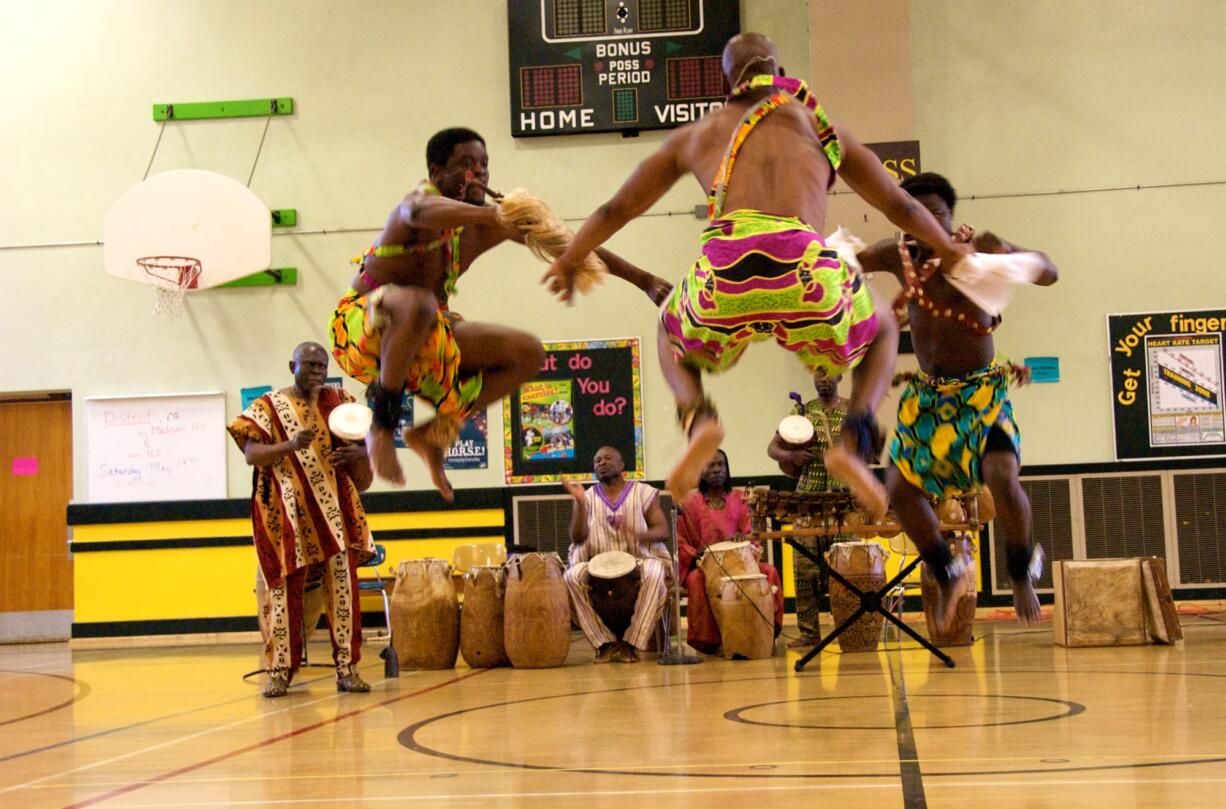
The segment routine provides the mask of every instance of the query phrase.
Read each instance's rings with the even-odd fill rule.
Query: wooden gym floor
[[[1186,640],[1179,645],[1067,650],[1053,645],[1049,625],[1025,632],[1011,622],[980,623],[974,646],[952,650],[958,666],[951,671],[910,643],[869,653],[824,653],[799,675],[792,670],[795,651],[768,660],[731,662],[712,657],[695,666],[591,665],[588,645],[577,637],[567,666],[556,669],[409,672],[389,681],[370,641],[362,671],[375,687],[367,695],[337,695],[329,669],[307,668],[287,699],[267,701],[239,676],[257,665],[255,644],[111,650],[70,649],[67,644],[0,647],[0,807],[437,806],[601,807],[605,806],[810,807],[840,800],[871,807],[1053,806],[1202,807],[1226,805],[1226,627],[1220,612],[1184,617]],[[315,662],[327,659],[327,642],[311,644]]]

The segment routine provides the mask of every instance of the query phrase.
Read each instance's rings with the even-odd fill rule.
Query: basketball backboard
[[[128,190],[114,204],[104,219],[104,265],[108,274],[161,288],[183,286],[189,289],[204,289],[267,269],[271,261],[271,215],[269,209],[248,187],[228,176],[204,170],[186,169],[159,173]]]

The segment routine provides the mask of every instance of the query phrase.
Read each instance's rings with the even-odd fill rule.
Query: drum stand
[[[839,582],[852,593],[860,598],[860,606],[846,619],[821,640],[814,648],[795,663],[794,670],[800,673],[807,663],[866,613],[873,612],[879,613],[943,662],[949,668],[955,667],[955,661],[944,653],[883,606],[883,599],[900,582],[909,576],[922,560],[919,555],[901,569],[896,575],[877,591],[863,591],[850,582],[828,564],[822,554],[812,552],[795,538],[789,536],[783,538],[794,550],[810,560],[829,576]]]
[[[864,591],[854,585],[828,564],[823,554],[813,552],[798,541],[798,537],[806,536],[823,537],[844,534],[876,534],[881,526],[863,524],[861,520],[849,520],[857,510],[852,497],[846,490],[814,493],[783,492],[766,489],[751,489],[746,499],[758,515],[793,521],[800,519],[818,522],[819,528],[794,528],[788,531],[754,532],[752,539],[781,539],[816,565],[822,571],[860,598],[860,606],[795,664],[795,670],[800,673],[807,663],[866,613],[879,613],[939,659],[949,668],[955,668],[954,660],[884,607],[884,600],[892,590],[912,573],[923,559],[918,555],[877,591]],[[938,522],[941,532],[974,530],[980,527],[977,502],[973,495],[962,496],[962,511],[947,522],[943,516]]]

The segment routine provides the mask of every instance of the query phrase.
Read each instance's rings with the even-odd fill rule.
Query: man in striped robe
[[[227,429],[253,469],[252,515],[254,544],[268,593],[262,611],[269,630],[266,648],[269,678],[263,694],[270,698],[285,696],[289,683],[301,663],[304,585],[312,568],[321,569],[325,606],[332,639],[338,692],[366,692],[370,688],[356,672],[362,638],[360,606],[357,596],[356,568],[373,554],[373,540],[358,493],[371,484],[372,473],[363,443],[345,443],[333,437],[328,426],[329,413],[338,405],[354,398],[339,388],[324,385],[328,364],[328,352],[316,342],[297,345],[290,363],[295,385],[260,396]]]
[[[668,600],[667,582],[671,567],[670,555],[665,543],[670,535],[670,529],[659,502],[659,491],[645,484],[625,479],[623,458],[617,449],[605,446],[596,453],[593,467],[598,482],[586,490],[573,481],[565,484],[574,501],[570,530],[572,544],[565,578],[577,620],[586,637],[597,650],[595,662],[637,662],[639,650],[647,649]],[[589,592],[588,561],[606,551],[622,551],[639,558],[640,586],[631,623],[620,639],[611,632],[594,609]]]

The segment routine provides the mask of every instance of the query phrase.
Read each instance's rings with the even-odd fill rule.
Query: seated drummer
[[[681,580],[688,590],[687,623],[687,642],[695,649],[706,654],[716,654],[721,644],[720,633],[707,598],[705,573],[697,562],[704,549],[711,544],[738,539],[752,531],[750,514],[740,490],[730,489],[730,475],[727,455],[720,449],[704,469],[696,491],[692,492],[678,508],[677,520],[678,550]],[[759,561],[759,568],[773,587],[775,607],[773,617],[774,636],[778,636],[782,628],[784,609],[784,600],[779,573],[773,566]],[[754,547],[759,559],[762,552],[756,541]]]
[[[670,535],[670,529],[659,503],[659,491],[645,484],[625,479],[623,458],[617,449],[605,446],[598,450],[593,461],[597,483],[586,490],[573,481],[564,484],[574,503],[569,533],[572,543],[565,578],[577,620],[586,637],[597,650],[594,662],[638,662],[638,650],[647,649],[668,599],[667,584],[670,555],[664,543]],[[632,621],[622,638],[613,636],[593,607],[589,592],[588,561],[598,554],[614,550],[626,552],[641,559],[640,576],[641,584]]]

